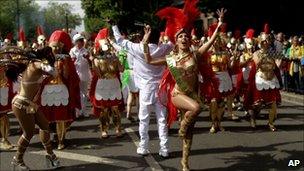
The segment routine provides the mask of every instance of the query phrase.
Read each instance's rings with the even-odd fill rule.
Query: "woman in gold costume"
[[[199,64],[203,54],[207,52],[215,40],[219,29],[222,24],[225,11],[224,9],[218,10],[217,12],[219,16],[219,22],[215,30],[214,34],[207,43],[199,47],[197,51],[190,51],[191,44],[190,31],[194,20],[198,17],[200,13],[196,6],[197,0],[185,1],[185,6],[183,11],[176,8],[168,7],[161,10],[157,13],[158,17],[167,19],[167,27],[166,29],[172,42],[175,42],[175,48],[166,58],[156,59],[151,58],[147,44],[148,38],[151,30],[149,26],[146,26],[145,31],[145,35],[143,41],[144,52],[147,63],[154,65],[167,65],[168,69],[164,74],[161,83],[159,97],[163,97],[163,93],[169,87],[167,107],[169,112],[168,120],[169,124],[177,118],[177,110],[181,111],[182,115],[182,118],[179,131],[179,135],[183,141],[183,156],[181,161],[182,169],[185,170],[190,170],[188,160],[192,142],[194,125],[197,117],[201,111],[202,103],[199,94],[199,83],[198,79],[199,69]],[[177,18],[178,15],[180,19],[176,19],[181,23],[176,23],[172,22],[170,14],[174,14]],[[192,19],[188,16],[194,17]]]

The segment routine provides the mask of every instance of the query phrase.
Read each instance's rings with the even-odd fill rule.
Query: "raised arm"
[[[146,25],[144,29],[145,34],[142,41],[143,44],[144,56],[147,63],[153,65],[166,65],[166,59],[164,58],[152,58],[150,52],[148,44],[149,39],[151,32],[151,27],[148,25]]]
[[[140,44],[138,43],[134,43],[128,40],[123,38],[117,26],[118,25],[113,25],[115,26],[112,26],[113,33],[117,44],[121,47],[127,50],[129,53],[134,54],[142,54],[142,49],[141,51]]]
[[[222,8],[221,10],[217,10],[217,13],[219,17],[219,21],[217,26],[213,34],[207,43],[206,43],[199,48],[198,51],[199,54],[203,54],[208,51],[216,39],[219,31],[219,29],[221,26],[223,22],[224,15],[226,11],[226,10]]]

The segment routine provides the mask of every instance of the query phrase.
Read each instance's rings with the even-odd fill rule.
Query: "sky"
[[[60,4],[61,3],[67,3],[73,6],[72,13],[77,14],[79,14],[81,18],[84,18],[85,12],[84,14],[84,10],[81,7],[81,0],[35,0],[36,3],[42,7],[40,8],[46,8],[48,3],[51,2],[55,2]],[[84,31],[84,23],[82,19],[82,25],[76,27],[76,31],[80,32]]]

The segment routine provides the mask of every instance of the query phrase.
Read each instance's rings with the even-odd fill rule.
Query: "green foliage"
[[[144,23],[148,23],[153,26],[157,26],[159,21],[155,15],[154,15],[157,10],[161,7],[166,6],[172,3],[172,0],[168,0],[164,1],[160,0],[82,0],[82,7],[85,11],[86,16],[85,23],[86,31],[91,32],[96,32],[103,27],[108,25],[104,21],[107,17],[118,23],[134,31],[139,27],[134,25],[135,22]]]
[[[28,41],[36,40],[36,29],[37,25],[41,25],[43,27],[46,34],[49,35],[56,29],[61,29],[66,27],[66,12],[68,16],[68,24],[69,28],[74,28],[81,24],[81,19],[79,15],[75,15],[71,13],[72,7],[68,4],[50,3],[48,8],[40,10],[39,5],[32,0],[19,0],[20,25],[24,30]],[[5,38],[7,34],[11,32],[14,33],[14,40],[18,40],[17,19],[17,0],[0,0],[0,31],[2,38]]]
[[[65,4],[60,4],[52,2],[50,2],[47,8],[43,9],[42,14],[43,12],[45,22],[44,27],[47,34],[51,34],[54,30],[59,29],[66,28],[66,21],[68,21],[68,27],[71,28],[75,28],[76,26],[81,24],[81,17],[77,14],[75,15],[71,13],[72,6],[68,4],[64,3]],[[69,20],[66,20],[66,16],[67,18]]]
[[[15,34],[15,39],[17,39],[18,38],[17,33],[18,32],[17,27],[17,4],[15,0],[13,1],[0,1],[0,12],[1,10],[0,17],[0,23],[1,27],[0,28],[0,32],[1,32],[3,37],[4,37],[10,32],[16,33]],[[20,27],[23,27],[26,33],[30,33],[27,36],[31,37],[36,32],[32,32],[35,30],[35,25],[33,25],[37,22],[37,18],[39,15],[39,5],[35,4],[33,0],[19,0],[20,23]]]

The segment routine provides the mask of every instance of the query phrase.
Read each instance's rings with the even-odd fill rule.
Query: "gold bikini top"
[[[175,62],[176,60],[176,66],[175,66],[182,74],[182,76],[189,77],[194,76],[192,75],[197,75],[198,72],[198,68],[196,62],[196,58],[194,54],[192,53],[187,53],[189,54],[185,54],[177,56]]]

